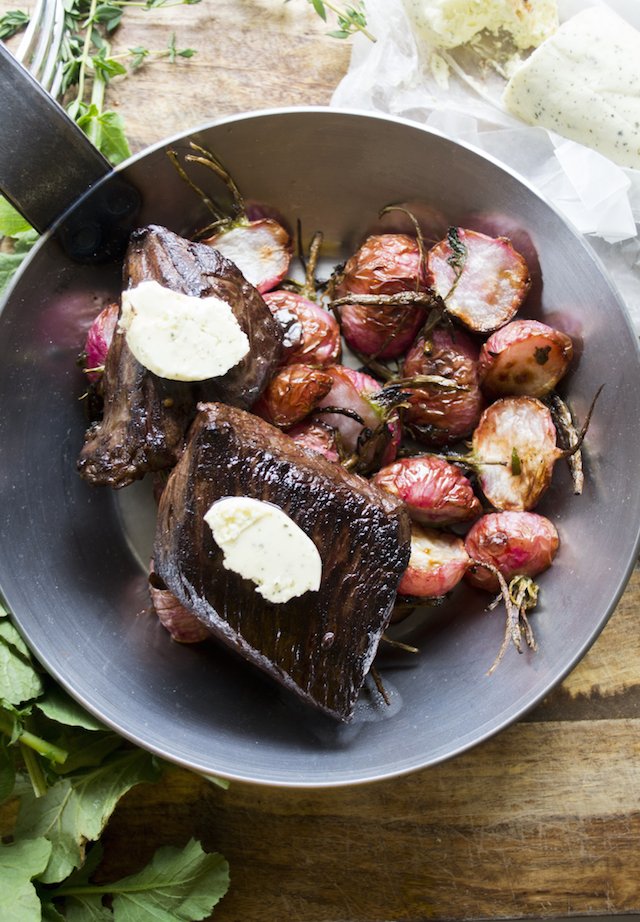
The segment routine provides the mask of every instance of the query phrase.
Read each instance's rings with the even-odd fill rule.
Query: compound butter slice
[[[541,126],[594,149],[622,166],[640,168],[640,96],[638,92],[638,70],[640,59],[640,33],[607,7],[598,6],[589,8],[567,20],[552,37],[546,40],[511,77],[504,92],[503,101],[507,110],[531,125]]]
[[[311,590],[319,590],[322,573],[322,561],[317,548],[311,539],[284,511],[273,504],[249,497],[227,496],[218,500],[211,505],[204,517],[213,532],[214,540],[223,551],[223,566],[256,584],[256,590],[270,602],[284,603]]]
[[[125,335],[128,346],[135,357],[143,366],[161,378],[178,381],[201,381],[221,376],[239,363],[249,353],[250,343],[228,304],[217,296],[195,297],[168,289],[153,279],[123,291],[119,328]]]

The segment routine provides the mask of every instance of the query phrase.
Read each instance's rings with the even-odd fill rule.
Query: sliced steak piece
[[[391,614],[398,583],[408,563],[410,548],[410,522],[400,503],[362,478],[314,453],[309,453],[276,428],[246,412],[215,403],[201,405],[183,455],[171,475],[160,502],[154,554],[156,572],[181,603],[195,613],[218,638],[308,702],[334,717],[348,721]],[[320,590],[310,591],[279,605],[264,600],[252,583],[223,566],[223,556],[204,517],[213,502],[225,496],[245,496],[271,503],[283,510],[315,543],[323,563]]]
[[[236,266],[211,247],[184,239],[163,227],[150,226],[133,231],[124,264],[124,286],[130,288],[152,279],[167,288],[195,297],[217,296],[228,303],[250,343],[249,354],[222,377],[200,382],[178,382],[161,379],[138,363],[127,346],[124,334],[116,331],[106,360],[103,381],[104,408],[102,421],[89,428],[78,464],[81,475],[93,484],[122,488],[147,473],[173,467],[182,449],[185,434],[195,415],[197,403],[202,400],[219,400],[241,407],[249,407],[259,397],[279,363],[283,333],[257,290],[246,281]]]
[[[199,385],[199,399],[224,402],[242,408],[249,408],[261,394],[280,361],[283,336],[281,328],[258,292],[244,277],[236,265],[211,246],[186,240],[163,227],[152,225],[133,231],[124,267],[124,288],[131,288],[146,280],[153,280],[170,289],[194,297],[215,296],[228,303],[241,328],[249,338],[250,350],[246,357],[221,377],[203,382]]]
[[[185,433],[194,416],[196,400],[191,388],[179,382],[164,381],[147,371],[134,357],[127,345],[124,335],[116,332],[106,358],[103,385],[104,400],[102,421],[93,424],[87,431],[78,462],[78,468],[83,478],[93,484],[121,488],[144,476],[146,472],[171,468],[177,462],[183,447]]]

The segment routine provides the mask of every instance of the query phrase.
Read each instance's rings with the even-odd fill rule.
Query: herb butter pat
[[[270,602],[283,603],[308,591],[319,590],[322,573],[322,562],[317,547],[305,532],[278,506],[253,498],[229,496],[221,498],[211,505],[204,517],[212,531],[215,542],[223,550],[223,563],[226,568],[255,583],[257,592]]]
[[[640,96],[638,92],[638,70],[640,59],[640,33],[606,6],[593,6],[567,20],[552,38],[541,45],[511,77],[505,90],[503,99],[506,109],[531,125],[538,125],[594,149],[622,166],[640,168]]]
[[[249,353],[249,341],[228,304],[216,296],[199,298],[173,291],[154,281],[145,281],[123,292],[119,329],[125,336],[129,348],[137,360],[147,369],[161,378],[179,381],[199,381],[222,376],[241,361]]]
[[[527,0],[403,0],[408,13],[412,19],[417,36],[436,48],[445,49],[454,48],[472,41],[478,34],[485,30],[494,34],[503,31],[509,35],[517,49],[526,49],[537,46],[555,31],[558,25],[558,12],[556,0],[536,0],[532,3]]]

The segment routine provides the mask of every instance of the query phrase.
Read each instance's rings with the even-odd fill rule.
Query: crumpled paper
[[[368,26],[377,40],[374,44],[361,35],[354,36],[350,68],[334,92],[331,104],[337,107],[376,111],[415,120],[453,138],[481,149],[520,174],[558,208],[580,233],[584,234],[605,263],[626,304],[636,329],[640,332],[640,242],[637,226],[640,222],[640,170],[622,168],[598,152],[538,127],[529,127],[502,109],[500,98],[506,81],[494,72],[474,73],[463,56],[435,50],[416,40],[402,0],[365,0]],[[634,0],[558,0],[561,22],[593,3],[608,5],[640,31],[640,4]]]

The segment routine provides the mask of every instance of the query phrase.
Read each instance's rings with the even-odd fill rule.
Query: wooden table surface
[[[524,720],[454,761],[398,779],[361,787],[312,792],[291,791],[233,783],[226,792],[185,771],[172,768],[161,784],[136,788],[121,801],[104,837],[108,867],[114,874],[127,873],[146,861],[159,845],[198,837],[207,849],[221,851],[231,863],[231,891],[215,911],[216,922],[374,922],[598,914],[640,911],[640,631],[640,575],[637,570],[615,614],[590,652],[568,679]],[[324,26],[304,0],[205,0],[200,4],[146,12],[132,7],[114,43],[114,51],[140,44],[160,49],[174,30],[178,46],[198,49],[191,61],[157,62],[112,85],[107,102],[122,114],[134,150],[218,115],[281,105],[326,104],[349,63],[350,45],[326,37]],[[0,0],[0,14],[21,4],[14,0]]]

